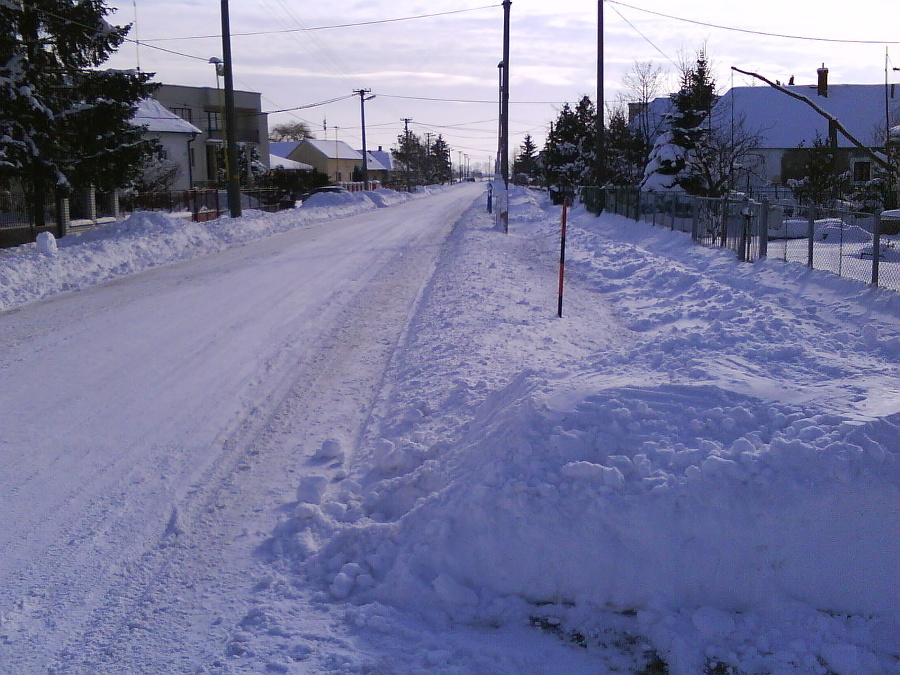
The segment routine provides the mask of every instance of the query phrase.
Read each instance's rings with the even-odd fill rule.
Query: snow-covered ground
[[[390,192],[195,225],[143,214],[116,226],[0,254],[0,462],[0,673],[381,673],[496,674],[711,673],[851,675],[900,672],[900,516],[900,294],[775,260],[742,265],[727,251],[694,247],[686,235],[615,217],[570,212],[563,319],[556,318],[559,212],[537,192],[513,191],[509,236],[495,230],[478,185],[468,184],[410,201]]]

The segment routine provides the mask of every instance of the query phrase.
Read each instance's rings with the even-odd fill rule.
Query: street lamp
[[[225,126],[226,122],[224,111],[224,102],[220,85],[220,77],[224,75],[224,62],[219,58],[215,56],[209,59],[208,63],[214,65],[216,76],[216,82],[217,96],[219,107],[219,120],[220,127],[219,131],[221,135],[225,173],[226,179],[229,175],[228,152],[225,143],[227,135]],[[218,175],[214,176],[207,176],[208,180],[215,181],[218,188]],[[212,166],[218,171],[218,156]],[[213,130],[210,124],[209,133]]]

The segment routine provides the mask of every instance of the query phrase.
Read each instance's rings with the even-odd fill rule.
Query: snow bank
[[[427,196],[443,188],[433,187],[422,193],[411,195],[383,189],[367,193],[315,194],[298,209],[271,214],[253,210],[245,210],[241,218],[222,217],[213,221],[198,223],[161,212],[138,212],[122,221],[70,234],[58,240],[48,233],[34,243],[0,251],[0,311],[64,291],[77,290],[90,285],[159,265],[216,252],[247,241],[314,224],[404,202],[411,198]]]
[[[607,667],[627,659],[630,668],[647,667],[651,654],[660,655],[673,675],[694,675],[714,666],[744,673],[876,673],[886,669],[900,648],[896,579],[900,577],[898,528],[900,410],[895,381],[900,357],[895,294],[805,270],[808,297],[798,297],[785,264],[743,265],[726,252],[695,248],[685,236],[614,218],[596,219],[576,211],[571,232],[573,280],[607,303],[630,334],[621,344],[563,365],[539,366],[547,338],[537,321],[496,317],[491,325],[501,343],[530,325],[534,333],[505,386],[487,394],[461,363],[440,404],[397,393],[395,418],[355,451],[364,460],[350,479],[338,474],[332,494],[314,509],[303,503],[279,532],[277,549],[323,590],[323,600],[353,603],[352,619],[358,627],[383,621],[385,606],[416,614],[435,624],[531,625],[589,648]],[[511,196],[512,232],[552,242],[555,224],[536,196],[519,190]],[[522,242],[494,239],[495,261],[521,251]],[[456,265],[487,245],[480,232],[458,255]],[[502,293],[502,282],[481,267],[483,292]],[[405,351],[404,362],[429,364],[434,352]],[[440,377],[422,365],[418,382]],[[868,326],[854,325],[858,315],[868,315]],[[539,258],[525,258],[523,265],[541,266]],[[482,334],[459,350],[473,350]],[[597,325],[597,339],[610,337]]]

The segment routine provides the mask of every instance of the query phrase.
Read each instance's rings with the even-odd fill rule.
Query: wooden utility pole
[[[406,159],[405,157],[406,171],[406,182],[407,192],[410,193],[411,191],[410,166],[411,158],[409,132],[408,125],[412,118],[400,118],[404,122],[405,132],[405,144],[406,146],[405,151]]]
[[[365,190],[369,191],[368,168],[368,164],[366,138],[365,107],[365,101],[370,100],[375,96],[366,97],[366,94],[370,93],[371,89],[361,89],[353,91],[360,96],[361,114],[362,142],[362,178]]]
[[[604,102],[605,98],[604,85],[604,13],[603,6],[604,0],[598,0],[597,74],[596,126],[596,146],[595,150],[596,156],[596,178],[598,187],[602,187],[605,171],[605,115]]]
[[[508,199],[509,181],[509,86],[510,82],[509,69],[510,35],[510,20],[511,0],[504,0],[502,4],[504,11],[502,76],[501,97],[501,138],[500,151],[501,175],[503,183],[503,195],[498,206],[499,215],[504,232],[508,233],[509,229]]]
[[[231,217],[236,218],[242,216],[236,137],[234,92],[233,79],[228,0],[221,0],[222,43],[223,47],[225,101],[225,117],[228,199]]]

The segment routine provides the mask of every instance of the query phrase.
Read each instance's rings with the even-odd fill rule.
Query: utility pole
[[[362,154],[363,158],[362,171],[362,177],[365,191],[369,191],[368,170],[368,164],[366,138],[365,109],[364,105],[366,101],[375,98],[375,96],[366,97],[366,94],[370,93],[371,89],[361,89],[353,91],[360,96],[361,114],[362,140]]]
[[[426,146],[425,165],[426,183],[430,184],[433,180],[433,174],[435,173],[433,169],[433,163],[431,155],[431,143],[430,138],[434,134],[430,132],[426,132]]]
[[[405,132],[405,143],[406,147],[405,150],[406,162],[405,160],[406,168],[406,180],[407,192],[411,193],[410,164],[411,156],[410,149],[410,141],[408,125],[412,120],[412,118],[400,118],[404,122]]]
[[[604,102],[605,98],[604,83],[604,12],[603,8],[604,0],[598,0],[598,35],[597,62],[596,145],[595,151],[596,155],[596,176],[598,188],[602,186],[605,173],[605,117]]]
[[[508,233],[509,227],[508,200],[509,178],[509,163],[508,159],[509,145],[509,86],[510,82],[509,69],[510,35],[510,20],[511,0],[503,0],[504,19],[501,102],[501,174],[503,182],[503,193],[499,206],[499,215],[504,232]]]
[[[223,49],[225,100],[225,117],[228,199],[231,217],[236,218],[242,215],[236,139],[235,111],[233,77],[232,60],[230,40],[230,26],[228,0],[221,0],[222,45]]]

